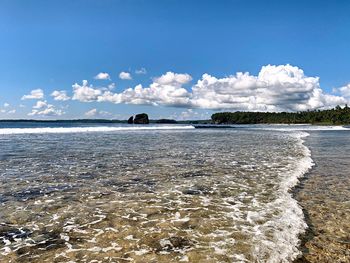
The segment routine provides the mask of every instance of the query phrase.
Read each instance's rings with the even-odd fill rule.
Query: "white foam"
[[[280,213],[262,225],[257,225],[255,235],[253,239],[256,245],[253,252],[257,262],[267,262],[271,263],[286,262],[290,262],[296,259],[301,253],[298,248],[300,243],[299,235],[305,232],[307,225],[305,222],[302,209],[292,195],[289,190],[296,185],[299,181],[298,179],[311,169],[314,164],[311,158],[311,152],[303,143],[303,137],[310,135],[305,132],[297,132],[291,134],[297,138],[297,145],[303,153],[302,157],[298,159],[294,165],[293,170],[285,172],[282,176],[282,181],[279,190],[279,197],[268,205],[268,209],[279,208]],[[272,238],[266,238],[271,229],[274,229]]]
[[[297,124],[288,125],[288,124],[275,124],[273,125],[262,125],[260,128],[259,125],[253,127],[253,129],[264,130],[288,131],[331,131],[346,130],[350,131],[350,128],[349,128],[342,126],[319,126],[315,125]]]
[[[50,127],[40,128],[0,128],[0,135],[19,134],[32,134],[55,133],[75,133],[98,132],[107,132],[130,131],[154,130],[182,130],[193,129],[196,127],[189,125],[183,126],[177,125],[179,126],[142,126],[134,127],[136,126],[126,127],[110,127],[106,126],[92,127],[58,127],[54,128]]]

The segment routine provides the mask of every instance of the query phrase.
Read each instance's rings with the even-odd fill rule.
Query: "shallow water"
[[[304,133],[241,129],[207,130],[182,130],[112,131],[99,132],[4,134],[0,135],[1,152],[0,157],[0,199],[1,205],[0,224],[0,261],[13,262],[94,262],[288,262],[299,256],[299,234],[304,232],[306,226],[301,209],[288,191],[307,170],[311,164],[308,149],[301,144]]]
[[[305,210],[310,229],[306,237],[305,252],[305,258],[311,262],[350,262],[350,134],[346,131],[325,131],[321,132],[312,132],[306,141],[306,144],[311,150],[315,166],[302,182],[298,190],[296,197]]]

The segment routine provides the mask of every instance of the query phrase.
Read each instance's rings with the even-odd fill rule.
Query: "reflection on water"
[[[305,228],[302,211],[287,191],[310,166],[310,159],[305,147],[301,143],[300,134],[291,136],[280,132],[236,130],[192,130],[188,131],[162,131],[102,133],[1,135],[0,140],[1,149],[0,158],[0,262],[249,262],[260,261],[279,262],[293,260],[298,254],[298,236]]]

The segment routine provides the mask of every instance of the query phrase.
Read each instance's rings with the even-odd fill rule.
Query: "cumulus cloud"
[[[35,109],[41,109],[47,107],[47,105],[48,105],[46,101],[37,101],[35,105],[32,107]]]
[[[29,113],[27,114],[30,116],[34,116],[38,115],[45,116],[60,116],[64,114],[64,112],[60,109],[56,109],[52,104],[48,104],[47,101],[37,101],[37,102],[33,107],[32,111]]]
[[[54,100],[61,101],[66,101],[70,99],[71,98],[67,95],[67,91],[63,90],[60,91],[56,90],[52,92],[51,95],[54,99]]]
[[[97,74],[94,78],[94,79],[99,80],[110,80],[110,75],[108,73],[104,72],[101,72]]]
[[[142,68],[135,70],[135,73],[138,74],[147,74],[147,70],[146,69],[142,67]]]
[[[90,118],[93,117],[98,117],[98,116],[100,117],[105,116],[103,117],[109,116],[112,114],[106,111],[100,111],[95,108],[93,109],[92,109],[86,112],[85,115],[86,116]]]
[[[168,72],[161,76],[154,78],[152,83],[147,87],[139,85],[133,88],[129,88],[119,93],[115,93],[107,88],[96,88],[84,81],[82,85],[74,84],[73,87],[74,99],[85,102],[93,101],[132,104],[143,104],[158,105],[204,109],[219,110],[264,111],[300,111],[324,108],[328,108],[348,103],[350,90],[349,85],[339,89],[343,96],[338,96],[325,93],[320,87],[319,78],[306,76],[302,69],[287,64],[277,66],[271,65],[263,66],[257,76],[246,73],[239,72],[233,75],[222,78],[218,78],[208,74],[204,74],[189,90],[183,87],[193,79],[189,74],[181,74],[172,72]]]
[[[11,105],[8,103],[4,103],[3,106],[5,108],[7,108]]]
[[[190,75],[186,74],[179,74],[169,72],[159,77],[154,79],[152,84],[144,89],[142,85],[138,85],[134,88],[129,88],[120,93],[105,92],[100,96],[98,97],[98,101],[107,101],[115,103],[140,104],[162,105],[173,106],[187,106],[190,102],[190,93],[181,85],[188,83],[192,79]]]
[[[97,101],[98,97],[102,95],[102,90],[93,88],[93,86],[88,84],[88,82],[87,80],[83,80],[82,85],[80,85],[76,83],[73,86],[72,84],[73,90],[73,95],[72,99],[84,102],[88,102]]]
[[[345,86],[339,88],[339,90],[342,96],[346,97],[346,98],[350,99],[350,83]]]
[[[30,92],[30,94],[22,96],[21,100],[34,99],[43,99],[44,97],[44,93],[42,89],[35,89]]]
[[[123,72],[125,71],[121,72],[120,71],[119,77],[120,79],[125,80],[131,80],[132,78],[131,74],[128,72]]]
[[[233,110],[266,111],[298,111],[312,109],[332,107],[338,104],[344,104],[346,101],[343,97],[325,94],[320,87],[318,77],[309,77],[304,74],[303,70],[290,65],[278,65],[280,66],[267,65],[262,68],[257,76],[251,75],[248,73],[240,73],[224,78],[219,79],[205,73],[193,88],[191,102],[194,107],[218,110],[226,109]]]
[[[153,79],[154,83],[156,83],[162,85],[170,85],[179,86],[187,83],[191,81],[192,79],[192,77],[188,74],[179,74],[171,72],[167,72],[167,73],[159,77]]]

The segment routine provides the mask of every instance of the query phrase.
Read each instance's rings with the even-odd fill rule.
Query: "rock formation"
[[[142,114],[137,114],[134,119],[134,124],[149,124],[149,119],[147,114],[145,113],[140,113]]]

